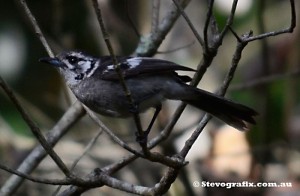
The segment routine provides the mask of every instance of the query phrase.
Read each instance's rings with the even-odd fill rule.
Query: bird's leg
[[[146,130],[142,132],[142,136],[139,132],[136,132],[136,141],[141,144],[142,142],[143,144],[147,142],[148,136],[155,121],[162,107],[162,105],[160,104],[155,107],[155,111],[151,120]]]
[[[147,128],[144,132],[147,136],[148,135],[156,119],[158,115],[161,110],[162,106],[160,103],[159,106],[158,104],[155,108],[155,111],[153,116]]]
[[[139,143],[143,143],[143,144],[147,142],[148,136],[155,121],[162,107],[162,105],[160,104],[155,107],[155,111],[153,116],[146,130],[142,132],[144,134],[140,135],[139,133],[136,133],[136,141]]]
[[[138,114],[139,112],[139,108],[138,104],[134,102],[135,103],[130,104],[129,111],[130,113],[134,114]]]
[[[136,140],[141,146],[145,146],[147,142],[147,135],[143,134],[146,132],[142,130],[139,130],[138,125],[137,128],[138,130],[135,132]],[[138,116],[139,112],[139,106],[138,104],[134,102],[135,103],[130,104],[129,112],[134,113],[132,114],[137,114]],[[139,120],[138,120],[139,122],[141,121]]]

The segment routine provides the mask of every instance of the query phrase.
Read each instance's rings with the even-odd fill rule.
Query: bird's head
[[[50,64],[56,67],[64,78],[69,86],[73,86],[78,84],[83,80],[90,76],[95,70],[97,68],[97,64],[99,63],[97,58],[95,58],[82,52],[74,51],[67,51],[69,52],[64,52],[60,53],[55,57],[45,57],[38,60],[42,62]]]

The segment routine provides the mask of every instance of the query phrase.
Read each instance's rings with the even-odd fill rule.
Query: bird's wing
[[[146,57],[117,57],[117,60],[120,66],[121,71],[124,77],[124,78],[128,78],[144,74],[154,74],[156,75],[166,73],[175,73],[174,71],[180,70],[183,71],[195,71],[195,70],[169,61],[158,59]],[[96,75],[102,79],[107,80],[118,80],[119,78],[117,73],[114,68],[113,62],[111,57],[108,56],[100,58],[101,62],[97,71]],[[179,76],[182,80],[187,81],[189,80],[187,76]]]

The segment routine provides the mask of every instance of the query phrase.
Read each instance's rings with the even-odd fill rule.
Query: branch
[[[242,41],[247,42],[251,42],[256,40],[263,39],[268,37],[275,36],[282,34],[288,33],[292,33],[294,29],[296,26],[296,15],[295,4],[294,0],[290,0],[291,10],[291,17],[290,26],[284,29],[276,31],[269,32],[254,36],[252,36]]]
[[[134,154],[126,157],[125,157],[119,161],[110,165],[101,168],[101,171],[105,173],[107,175],[111,175],[120,170],[139,157],[135,154]],[[176,155],[172,157],[165,162],[163,162],[166,165],[170,164],[169,165],[174,167],[175,168],[170,167],[169,170],[175,171],[179,172],[180,168],[185,165],[187,164],[182,157]],[[59,195],[78,195],[92,188],[93,187],[83,187],[75,186],[76,185],[72,186],[67,189],[62,193]],[[158,145],[158,144],[164,140],[165,136],[162,131],[162,133],[157,136],[149,141],[148,144],[148,148],[151,149]],[[86,181],[91,182],[92,180],[88,178],[93,178],[96,174],[95,175],[95,171],[94,171],[90,173],[86,179]],[[97,187],[100,187],[104,185],[103,183],[101,184],[97,183],[99,184],[93,184]],[[155,187],[149,189],[156,189],[152,191],[154,191],[158,188],[156,184]],[[168,161],[170,161],[169,163],[165,163]],[[162,179],[166,178],[164,176]],[[162,185],[158,186],[161,187]]]
[[[153,152],[153,153],[148,150],[152,148],[147,147],[147,145],[146,143],[147,151],[148,151],[146,155],[143,152],[145,151],[138,151],[132,148],[123,141],[105,126],[93,112],[85,106],[84,106],[88,114],[97,124],[101,129],[107,133],[112,139],[114,141],[122,147],[128,151],[132,153],[138,157],[141,157],[151,161],[161,163],[170,167],[181,167],[181,166],[186,164],[183,160],[179,159],[176,157],[170,157],[159,154],[161,153]]]
[[[46,134],[46,138],[50,145],[54,146],[61,138],[86,112],[78,101],[71,106],[53,128]],[[41,145],[36,146],[31,152],[23,161],[16,170],[24,174],[30,174],[39,164],[44,158],[47,154],[45,150],[43,149]],[[1,192],[7,193],[9,195],[13,194],[23,182],[23,178],[13,175],[5,182],[1,188]]]
[[[135,53],[138,56],[153,56],[156,52],[158,48],[161,44],[165,37],[169,32],[180,15],[180,10],[178,10],[176,6],[172,7],[171,7],[169,11],[166,15],[162,20],[157,29],[157,31],[141,38],[137,48],[136,47]],[[181,8],[183,9],[189,4],[190,0],[182,0],[180,4]]]
[[[208,36],[208,32],[209,26],[211,23],[211,19],[213,15],[213,10],[214,0],[210,0],[208,6],[208,11],[207,11],[205,23],[203,31],[204,38],[204,42],[203,49],[204,53],[208,53],[209,51],[210,46],[209,45]],[[218,36],[216,35],[211,35],[214,36]]]
[[[35,18],[28,7],[26,1],[24,0],[19,0],[20,5],[22,6],[27,16],[30,21],[33,28],[40,41],[44,47],[50,57],[54,57],[54,55],[49,45],[39,26]]]
[[[130,12],[128,0],[125,0],[125,3],[126,15],[130,24],[133,29],[133,30],[138,38],[139,36],[140,38],[140,34],[134,22],[131,17]]]
[[[97,0],[92,0],[94,9],[101,29],[103,38],[104,38],[105,42],[113,61],[114,67],[115,70],[118,75],[119,80],[130,105],[133,109],[136,109],[138,103],[136,103],[133,99],[130,91],[127,85],[126,84],[123,74],[121,70],[120,65],[117,61],[117,59],[115,55],[111,44],[109,39],[109,35],[107,31],[106,30],[103,20],[100,7]],[[137,132],[139,136],[144,136],[140,118],[138,112],[133,112],[133,115],[135,123],[137,128]],[[140,143],[141,146],[144,152],[144,154],[147,154],[147,147],[144,143]]]
[[[103,131],[102,129],[100,130],[99,130],[95,137],[93,137],[91,141],[88,143],[83,152],[78,158],[76,158],[72,164],[71,168],[70,166],[70,171],[73,171],[76,166],[79,162],[91,149],[96,143],[99,137],[102,135]],[[62,186],[59,186],[52,195],[57,195],[57,194],[60,190]]]
[[[29,180],[33,182],[45,184],[54,185],[70,185],[71,183],[71,181],[66,179],[61,180],[59,179],[44,179],[36,177],[33,177],[18,171],[5,166],[6,165],[0,164],[0,169],[1,169],[17,176],[23,179],[25,179]],[[13,192],[10,191],[13,191],[14,192],[15,190],[8,189],[4,188],[3,187],[0,191],[0,193],[1,195],[6,194],[4,195],[9,195]]]
[[[160,5],[161,1],[159,0],[153,0],[152,3],[152,15],[151,32],[152,34],[156,32],[157,32],[159,23],[160,16],[159,18],[160,12]]]
[[[38,140],[43,147],[49,155],[63,172],[67,177],[71,176],[70,172],[66,166],[60,158],[55,152],[52,148],[51,146],[41,132],[39,128],[34,122],[23,108],[17,99],[12,91],[5,82],[0,75],[0,85],[2,88],[6,93],[21,115],[23,119],[31,130],[33,134]]]
[[[174,4],[175,4],[177,8],[180,12],[180,13],[186,21],[193,33],[196,38],[202,47],[204,46],[204,42],[200,35],[199,34],[196,29],[187,15],[184,10],[178,2],[178,0],[172,0]]]
[[[227,74],[218,94],[224,96],[233,78],[239,62],[241,58],[242,50],[246,47],[247,43],[243,42],[240,42],[239,39],[232,59],[230,71]],[[182,149],[179,154],[183,157],[187,157],[186,156],[193,145],[196,141],[199,136],[202,132],[207,123],[211,117],[210,115],[206,114],[203,118],[199,124],[199,125],[190,137],[185,143],[184,147]],[[244,35],[242,39],[246,39],[252,35],[251,32],[245,35]]]
[[[222,43],[223,39],[225,35],[226,34],[233,23],[235,13],[238,1],[239,0],[234,0],[232,4],[231,11],[229,17],[227,19],[225,27],[223,29],[219,35],[219,37],[217,41],[218,42],[220,43],[218,44]]]
[[[91,118],[105,133],[111,137],[111,139],[123,148],[132,153],[138,156],[139,157],[143,157],[143,154],[136,150],[132,148],[116,135],[105,125],[103,124],[95,114],[95,113],[85,106],[84,107],[88,114]]]

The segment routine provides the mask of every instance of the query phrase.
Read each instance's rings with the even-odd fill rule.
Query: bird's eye
[[[77,64],[79,60],[77,57],[71,56],[67,56],[66,58],[70,64]]]

